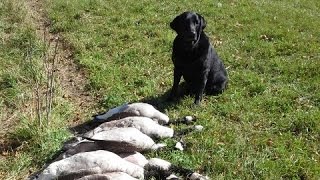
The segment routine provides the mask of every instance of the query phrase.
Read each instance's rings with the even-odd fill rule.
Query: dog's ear
[[[175,18],[170,24],[171,29],[176,30],[174,31],[178,32],[178,28],[180,23],[179,24],[181,17],[181,15],[180,15],[176,17]]]
[[[206,25],[206,21],[205,20],[201,15],[197,13],[198,17],[199,17],[202,30],[205,29]]]

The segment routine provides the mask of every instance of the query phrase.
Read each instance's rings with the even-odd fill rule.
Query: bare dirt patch
[[[54,71],[58,86],[62,89],[62,98],[66,99],[75,106],[75,114],[73,118],[69,121],[72,125],[76,124],[80,121],[87,120],[88,116],[92,115],[94,111],[94,107],[97,101],[97,97],[94,97],[90,92],[85,89],[88,83],[87,76],[88,74],[86,70],[77,63],[74,57],[73,47],[69,44],[63,38],[60,34],[52,33],[50,31],[50,27],[51,23],[47,16],[45,9],[43,7],[43,1],[35,0],[27,0],[26,4],[30,17],[31,21],[35,26],[37,30],[36,32],[38,36],[43,38],[49,45],[49,52],[54,52],[55,44],[58,43],[56,53],[57,59]]]

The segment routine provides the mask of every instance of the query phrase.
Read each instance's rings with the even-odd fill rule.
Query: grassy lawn
[[[52,32],[59,32],[74,47],[76,60],[90,72],[88,90],[102,95],[101,109],[107,109],[127,102],[144,101],[151,102],[173,119],[188,115],[198,116],[198,123],[205,127],[204,132],[191,134],[185,137],[185,141],[189,144],[189,148],[183,152],[168,150],[149,154],[153,157],[161,157],[174,163],[200,171],[215,179],[320,179],[320,173],[320,40],[320,1],[316,0],[266,0],[262,1],[256,0],[187,1],[167,0],[163,1],[145,0],[138,1],[130,0],[104,1],[99,0],[48,0],[46,8],[52,23]],[[207,22],[206,32],[228,70],[230,80],[228,89],[220,96],[205,96],[201,106],[193,106],[193,97],[186,97],[174,104],[166,102],[165,98],[172,85],[173,75],[173,66],[171,60],[171,49],[175,34],[168,25],[175,16],[186,10],[196,11],[203,15]],[[1,49],[0,82],[23,82],[16,87],[23,87],[29,83],[21,81],[22,74],[12,74],[3,66],[21,68],[14,60],[21,61],[22,56],[17,56],[27,50],[16,46],[0,45],[6,49]],[[41,150],[42,154],[38,159],[21,165],[15,164],[17,168],[0,168],[20,176],[31,167],[38,167],[46,160],[45,155],[51,155],[62,140],[67,136],[63,130],[59,131],[57,126],[53,126],[47,131],[60,133],[47,133],[47,139],[55,139],[55,146]],[[0,33],[5,33],[5,27],[13,25],[12,21],[0,19]],[[20,28],[14,28],[12,36],[21,39],[18,32]],[[61,107],[57,109],[57,114],[69,114]],[[4,106],[4,101],[19,97],[15,96],[0,101],[0,105]],[[1,17],[7,16],[0,7]],[[38,150],[46,145],[36,144]],[[7,93],[7,89],[3,89],[1,84],[1,92]],[[58,116],[57,123],[65,118]],[[31,155],[27,153],[25,157],[32,159]],[[169,144],[173,142],[165,140]],[[18,79],[13,81],[9,78]]]

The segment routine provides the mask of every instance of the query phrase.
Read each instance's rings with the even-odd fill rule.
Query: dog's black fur
[[[183,77],[187,85],[190,92],[195,95],[195,104],[199,104],[205,91],[208,94],[215,95],[221,93],[225,90],[228,81],[227,72],[222,62],[213,48],[209,41],[209,39],[206,35],[203,30],[206,26],[206,22],[201,15],[193,12],[184,12],[178,16],[170,23],[170,27],[178,33],[173,43],[172,61],[174,65],[174,80],[173,85],[169,99],[172,100],[178,96],[178,88],[181,77]]]

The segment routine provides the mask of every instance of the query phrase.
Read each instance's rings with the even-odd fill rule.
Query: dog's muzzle
[[[196,41],[197,39],[197,33],[195,32],[191,32],[187,34],[186,37],[186,41],[193,42],[191,41]]]

